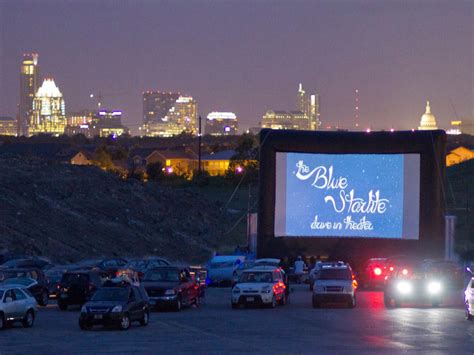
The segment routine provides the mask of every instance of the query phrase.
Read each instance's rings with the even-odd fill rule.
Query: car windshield
[[[68,284],[75,284],[79,283],[80,284],[89,282],[89,276],[88,274],[78,273],[67,273],[62,276],[61,283]]]
[[[152,270],[145,273],[144,277],[144,281],[163,281],[174,282],[179,281],[179,271],[175,269],[165,269],[161,270]]]
[[[323,280],[351,280],[352,276],[351,272],[347,269],[324,269],[324,268],[320,271],[318,279]]]
[[[272,273],[270,272],[244,272],[241,277],[239,281],[239,282],[243,283],[245,282],[254,283],[271,283],[272,281]]]
[[[118,288],[106,288],[97,290],[94,294],[91,300],[94,301],[127,301],[129,296],[129,290],[126,288],[120,288],[116,287]]]
[[[3,284],[7,284],[14,285],[12,284],[19,285],[28,286],[32,284],[34,281],[34,280],[27,278],[11,278],[4,281]]]
[[[211,262],[211,268],[226,268],[233,267],[234,265],[234,261],[220,261],[218,262]]]

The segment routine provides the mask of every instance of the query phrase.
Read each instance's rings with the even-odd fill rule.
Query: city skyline
[[[302,82],[307,92],[317,92],[322,97],[321,114],[322,127],[329,125],[351,128],[354,122],[354,89],[360,90],[360,127],[408,129],[416,127],[429,99],[440,128],[446,128],[452,119],[472,117],[472,53],[471,4],[467,2],[431,3],[424,2],[376,3],[361,1],[331,3],[325,2],[297,2],[298,6],[280,2],[257,3],[247,2],[168,2],[152,3],[139,1],[134,3],[88,2],[73,4],[56,1],[18,1],[1,3],[0,72],[0,115],[16,117],[19,100],[19,77],[21,57],[24,52],[38,52],[42,75],[53,77],[63,92],[69,113],[95,107],[97,103],[88,95],[100,92],[104,93],[103,108],[123,110],[126,125],[135,130],[142,121],[141,92],[148,90],[187,92],[199,101],[199,114],[204,117],[208,112],[226,110],[238,113],[241,128],[256,127],[266,110],[293,108],[298,83]],[[91,25],[87,27],[80,26],[86,12]],[[181,15],[183,19],[179,24],[173,21]]]

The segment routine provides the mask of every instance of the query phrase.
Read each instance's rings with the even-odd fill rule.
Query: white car
[[[15,322],[21,322],[24,327],[31,327],[33,326],[37,310],[37,304],[35,299],[32,294],[21,285],[0,285],[0,330],[5,328],[9,324]]]
[[[288,300],[288,295],[284,281],[284,277],[280,268],[265,266],[263,267],[256,267],[243,272],[239,280],[232,289],[231,294],[231,304],[234,309],[238,308],[242,305],[257,305],[275,308],[277,304],[285,305]]]
[[[472,277],[466,288],[464,293],[465,297],[466,315],[466,319],[471,321],[474,320],[474,277]]]
[[[319,272],[316,275],[313,289],[312,300],[312,304],[313,308],[319,308],[322,303],[344,303],[350,308],[354,308],[356,305],[356,292],[357,284],[353,277],[352,270],[348,264],[343,264],[339,262],[332,265],[323,265]]]

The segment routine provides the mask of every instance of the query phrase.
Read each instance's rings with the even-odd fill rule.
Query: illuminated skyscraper
[[[299,87],[297,95],[297,110],[302,112],[308,115],[308,109],[309,107],[308,102],[308,98],[306,93],[302,86],[302,83],[299,83]]]
[[[212,112],[208,114],[205,127],[205,134],[209,134],[215,136],[233,135],[237,134],[238,126],[238,121],[235,113],[231,112]]]
[[[57,135],[63,134],[66,125],[65,104],[62,94],[56,85],[53,79],[46,78],[43,82],[42,86],[37,90],[33,103],[33,109],[28,130],[28,134],[29,136],[42,133]]]
[[[197,130],[197,102],[190,96],[182,96],[178,93],[164,92],[148,92],[143,93],[143,120],[144,124],[141,129],[144,136],[154,136],[169,137],[185,133],[195,134]]]
[[[33,108],[33,101],[39,85],[39,77],[38,54],[35,53],[31,54],[24,54],[20,72],[20,96],[17,127],[19,136],[22,135],[28,136],[28,130]]]
[[[309,120],[309,129],[312,130],[318,130],[319,127],[321,123],[320,120],[320,103],[319,94],[311,94],[309,98],[309,108],[308,112]]]
[[[176,100],[180,97],[180,93],[167,92],[153,91],[147,91],[143,93],[143,124],[154,123],[158,123],[163,120],[168,113],[169,110],[173,107]]]

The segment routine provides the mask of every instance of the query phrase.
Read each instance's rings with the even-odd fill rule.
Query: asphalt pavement
[[[357,308],[348,309],[334,305],[318,309],[311,308],[311,295],[306,285],[295,285],[292,291],[290,304],[272,309],[245,309],[233,310],[230,306],[230,288],[212,288],[207,290],[205,303],[199,308],[185,309],[181,312],[152,312],[149,326],[143,327],[134,323],[128,332],[98,327],[91,331],[81,331],[78,326],[79,308],[61,312],[54,303],[45,308],[41,307],[33,329],[26,329],[16,326],[0,332],[0,354],[19,354],[32,353],[36,354],[107,353],[201,353],[205,354],[250,353],[286,354],[315,353],[409,353],[474,354],[474,322],[465,321],[460,291],[453,292],[446,304],[438,308],[432,308],[427,305],[415,304],[396,309],[386,309],[383,304],[383,294],[379,292],[359,292],[357,298]]]

